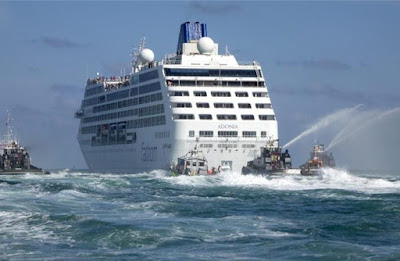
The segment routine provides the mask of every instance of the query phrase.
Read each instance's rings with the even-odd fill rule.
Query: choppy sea
[[[400,260],[400,173],[357,172],[327,169],[320,177],[286,176],[267,177],[252,175],[243,176],[237,173],[224,173],[218,176],[170,177],[166,171],[153,171],[148,173],[126,174],[104,174],[70,170],[54,171],[49,175],[0,176],[0,260],[7,260]]]

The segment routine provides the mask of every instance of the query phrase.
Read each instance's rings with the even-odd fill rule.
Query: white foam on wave
[[[64,230],[70,227],[70,225],[66,225],[54,223],[50,221],[48,215],[29,213],[12,212],[4,211],[0,211],[0,234],[5,235],[13,241],[16,239],[23,240],[27,239],[41,241],[39,242],[50,244],[56,244],[60,242],[66,242],[71,243],[74,241],[69,237],[64,237],[62,238],[52,230]]]
[[[235,187],[262,188],[274,190],[307,190],[330,189],[336,189],[360,192],[373,194],[386,193],[400,193],[400,181],[391,181],[381,178],[362,177],[352,174],[345,170],[335,169],[324,169],[321,175],[315,176],[287,175],[280,176],[242,175],[237,172],[227,172],[214,176],[187,176],[169,177],[164,179],[175,184],[187,186],[201,187],[222,186]]]

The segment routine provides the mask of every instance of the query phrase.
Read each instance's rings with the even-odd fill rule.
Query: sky
[[[46,168],[87,168],[76,138],[78,130],[79,121],[73,117],[82,100],[85,82],[88,77],[94,77],[98,71],[103,75],[119,75],[123,72],[129,72],[132,47],[137,45],[144,34],[147,39],[147,46],[154,51],[156,59],[162,59],[166,54],[175,53],[180,25],[187,21],[207,23],[208,35],[219,44],[220,52],[224,52],[226,47],[240,61],[257,61],[261,63],[275,112],[278,120],[280,141],[283,145],[330,114],[362,104],[359,108],[337,120],[333,120],[305,138],[289,147],[295,163],[299,164],[306,159],[314,141],[329,144],[340,132],[349,135],[342,142],[332,149],[339,165],[349,168],[362,168],[366,158],[369,163],[368,168],[394,166],[398,155],[400,123],[400,114],[395,109],[400,106],[399,70],[400,66],[400,2],[303,2],[179,1],[175,2],[163,1],[126,1],[118,2],[96,1],[36,2],[0,1],[0,122],[5,122],[7,109],[12,112],[17,133],[22,144],[30,150],[34,164]],[[5,124],[0,124],[0,135],[5,133]],[[352,133],[358,125],[360,131]],[[377,153],[383,157],[375,160]]]

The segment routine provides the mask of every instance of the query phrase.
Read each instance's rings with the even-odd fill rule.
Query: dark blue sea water
[[[400,173],[353,173],[343,170],[326,170],[323,175],[316,177],[291,176],[281,177],[242,176],[236,173],[224,173],[219,176],[197,177],[169,177],[166,171],[155,171],[147,173],[117,175],[69,171],[54,171],[50,175],[0,176],[0,260],[7,260],[400,260]]]

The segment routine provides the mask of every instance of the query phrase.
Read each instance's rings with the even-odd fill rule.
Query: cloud
[[[62,84],[52,84],[54,85],[50,86],[50,90],[58,94],[70,94],[74,95],[77,94],[81,95],[83,91],[84,88],[81,86],[77,86]]]
[[[26,68],[28,69],[27,70],[32,73],[36,73],[40,71],[40,68],[36,66],[30,66]]]
[[[41,36],[37,39],[32,40],[32,42],[36,43],[40,43],[53,48],[77,48],[89,46],[89,44],[87,43],[82,43],[74,42],[65,38],[51,37],[45,36]]]
[[[199,13],[206,14],[219,14],[217,15],[224,14],[237,12],[243,9],[241,6],[235,3],[221,2],[216,3],[214,2],[205,2],[191,1],[193,2],[189,2],[189,8],[194,11]]]
[[[309,59],[311,60],[297,61],[277,61],[276,64],[277,66],[296,67],[301,67],[307,69],[314,69],[333,70],[349,70],[353,67],[350,65],[337,60],[331,59],[321,59],[317,60]]]

